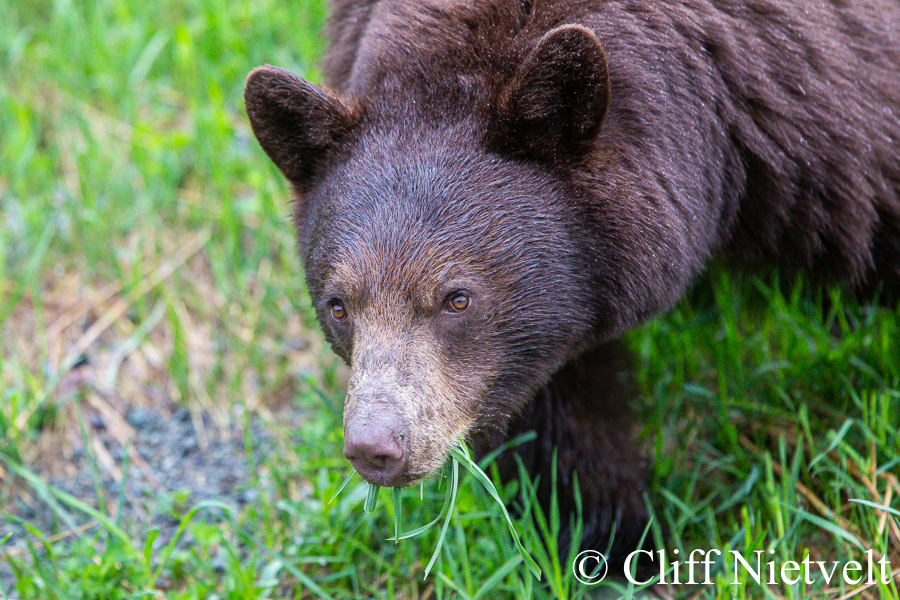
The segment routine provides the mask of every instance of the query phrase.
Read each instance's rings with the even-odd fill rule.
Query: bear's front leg
[[[621,565],[629,553],[637,548],[648,521],[644,497],[645,461],[633,443],[634,422],[627,406],[635,388],[631,374],[629,355],[623,344],[617,341],[607,343],[583,354],[563,367],[538,393],[522,414],[511,422],[506,439],[534,430],[537,438],[502,454],[498,459],[501,476],[507,481],[518,473],[513,451],[520,457],[532,478],[540,476],[538,495],[543,512],[549,516],[554,448],[557,456],[557,489],[562,529],[558,543],[561,557],[565,556],[572,543],[569,521],[576,509],[574,494],[574,479],[577,474],[581,495],[584,528],[579,547],[593,549],[605,554],[610,565]]]

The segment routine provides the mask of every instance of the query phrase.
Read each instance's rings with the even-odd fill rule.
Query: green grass
[[[539,540],[559,527],[558,515],[534,515],[529,504],[516,524],[524,547],[538,562],[545,579],[538,584],[525,568],[497,503],[470,477],[462,477],[449,525],[394,544],[396,502],[383,493],[373,514],[362,511],[368,488],[357,478],[329,504],[349,466],[342,458],[339,409],[345,372],[320,339],[304,287],[288,216],[286,187],[253,140],[240,102],[244,78],[254,66],[270,62],[315,79],[324,11],[317,2],[181,2],[0,0],[0,271],[0,512],[26,532],[28,547],[14,551],[0,543],[0,573],[7,573],[0,598],[581,598],[593,591],[573,578],[570,559],[546,552]],[[862,308],[833,293],[811,294],[802,284],[784,296],[776,282],[731,277],[716,269],[675,311],[628,336],[637,356],[645,446],[655,462],[650,474],[656,531],[666,530],[667,549],[775,550],[775,560],[856,560],[871,548],[900,568],[900,432],[900,341],[897,312]],[[158,510],[175,513],[180,532],[174,537],[114,517],[117,498],[99,489],[94,499],[75,499],[47,486],[41,469],[66,461],[72,440],[90,443],[82,415],[105,403],[114,412],[132,405],[155,406],[161,396],[228,425],[257,414],[273,431],[275,450],[257,464],[259,498],[239,511],[223,511],[217,503],[183,507],[177,499],[160,499]],[[705,598],[839,598],[854,586],[729,584],[727,563],[711,587],[670,587],[672,595],[696,593]],[[402,493],[402,523],[409,528],[436,518],[447,492],[442,483]],[[58,525],[45,531],[16,515],[17,497],[53,508]],[[858,597],[898,598],[897,582],[865,589]],[[287,426],[278,415],[287,406],[299,406],[303,418]],[[441,553],[427,580],[422,573],[441,535]],[[93,380],[80,382],[84,357],[97,369]],[[516,485],[500,492],[510,499]]]

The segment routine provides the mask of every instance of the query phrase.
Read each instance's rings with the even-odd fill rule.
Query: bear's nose
[[[403,437],[396,435],[392,429],[376,422],[356,427],[345,427],[344,456],[364,478],[371,483],[386,487],[394,486],[403,469],[406,456],[404,450]]]

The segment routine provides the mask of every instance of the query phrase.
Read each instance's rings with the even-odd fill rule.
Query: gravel
[[[215,499],[237,510],[259,498],[260,491],[252,486],[259,481],[251,472],[257,467],[249,465],[243,428],[233,427],[225,431],[216,427],[206,414],[194,417],[183,407],[167,414],[151,408],[134,406],[128,409],[125,418],[136,434],[130,442],[133,450],[130,454],[107,429],[103,419],[87,419],[94,437],[98,438],[119,469],[129,466],[118,482],[110,470],[99,468],[83,447],[73,449],[72,467],[68,471],[78,473],[75,477],[53,476],[45,479],[51,486],[67,493],[92,506],[97,507],[98,486],[102,491],[109,507],[122,500],[117,521],[126,531],[142,540],[141,532],[154,528],[161,529],[154,545],[159,546],[171,540],[183,516],[199,502]],[[6,509],[49,536],[69,529],[46,501],[26,501],[22,495],[11,499]],[[14,553],[26,548],[24,536],[29,535],[22,526],[10,519],[0,520],[0,540],[10,534],[3,546]],[[250,443],[254,461],[271,447],[271,437],[257,420],[250,427]],[[4,561],[0,566],[0,585],[9,590],[12,575]],[[90,522],[90,517],[72,509],[70,513],[78,525]],[[199,435],[194,423],[196,417],[203,421],[203,435]],[[216,510],[203,512],[198,518],[214,518]],[[40,465],[28,465],[40,475]],[[180,544],[191,543],[186,537]],[[135,450],[140,459],[134,459]]]

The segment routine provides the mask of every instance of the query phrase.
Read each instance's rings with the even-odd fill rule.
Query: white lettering
[[[781,577],[783,582],[792,585],[797,584],[800,580],[799,576],[793,579],[788,576],[788,571],[800,571],[800,565],[794,561],[788,561],[783,563],[781,569]],[[775,581],[770,581],[770,585],[776,583]]]
[[[859,562],[855,561],[850,561],[846,563],[843,569],[843,578],[846,583],[850,585],[857,585],[861,582],[863,578],[859,577],[854,579],[850,579],[850,574],[849,576],[848,571],[854,571],[858,572],[862,570],[862,566]]]
[[[762,584],[761,576],[762,568],[762,564],[761,562],[763,551],[759,550],[754,552],[757,558],[756,569],[755,571],[751,566],[738,551],[733,550],[729,552],[735,560],[734,569],[734,580],[730,585],[740,585],[741,583],[738,579],[738,564],[742,565],[744,569],[749,575],[758,585]]]
[[[696,549],[690,552],[688,560],[688,581],[685,583],[693,585],[697,583],[694,579],[694,569],[695,565],[701,564],[694,559],[695,553],[699,552],[701,556],[705,554],[705,551],[701,549]]]
[[[712,564],[712,559],[714,552],[716,556],[722,555],[720,551],[716,549],[711,549],[707,554],[703,561],[704,565],[705,578],[703,584],[707,585],[711,585],[713,583],[710,578],[710,571]]]
[[[890,564],[885,556],[882,556],[878,562],[881,568],[881,584],[887,585],[891,583]]]
[[[833,566],[830,571],[826,570],[824,561],[816,561],[816,565],[817,564],[822,574],[826,584],[830,584],[839,563],[838,561],[832,561]],[[808,585],[813,581],[807,580]]]
[[[894,574],[888,557],[879,555],[872,549],[865,551],[866,563],[861,560],[814,560],[807,552],[802,560],[778,561],[775,549],[767,549],[745,554],[737,550],[729,550],[734,567],[730,585],[754,584],[761,586],[782,584],[792,586],[802,583],[812,586],[821,581],[825,586],[839,585],[841,579],[848,585],[855,586],[868,583],[890,585]],[[655,581],[668,585],[715,585],[713,571],[717,563],[725,562],[722,557],[727,557],[726,552],[718,549],[697,549],[686,552],[687,558],[679,560],[680,551],[676,549],[634,550],[625,557],[624,566],[625,579],[632,585],[645,586]],[[594,585],[603,579],[607,571],[604,556],[596,552],[586,550],[580,554],[573,566],[576,578],[587,585]],[[638,561],[644,561],[656,565],[658,573],[642,580],[638,579],[636,574]],[[726,566],[722,571],[723,581],[728,579]],[[698,570],[703,565],[702,576]]]
[[[625,576],[629,582],[635,585],[644,585],[650,582],[652,578],[645,581],[638,581],[633,578],[632,571],[632,562],[636,557],[636,555],[643,553],[650,557],[650,561],[653,562],[653,554],[647,550],[637,550],[632,552],[627,556],[624,564]]]

